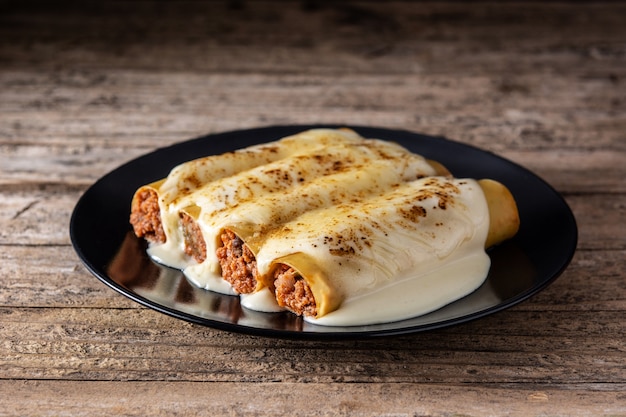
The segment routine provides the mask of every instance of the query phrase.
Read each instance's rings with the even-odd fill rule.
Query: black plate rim
[[[70,218],[69,233],[72,245],[77,255],[87,270],[101,282],[118,293],[143,306],[174,318],[207,327],[230,332],[258,336],[286,339],[331,340],[362,339],[405,335],[442,329],[467,323],[513,307],[542,291],[556,280],[563,273],[570,263],[576,251],[578,240],[578,230],[576,220],[571,209],[561,194],[545,180],[526,168],[504,157],[478,147],[441,136],[418,133],[403,129],[351,124],[290,124],[286,125],[275,125],[211,133],[157,148],[147,153],[134,158],[110,171],[97,180],[79,197]],[[81,213],[82,206],[98,186],[104,183],[118,171],[139,163],[159,153],[182,146],[190,146],[194,143],[235,134],[248,136],[265,133],[269,131],[291,131],[295,133],[309,129],[324,128],[340,128],[347,127],[359,132],[374,131],[392,133],[450,143],[455,147],[485,154],[510,166],[539,182],[553,193],[553,197],[559,201],[565,211],[572,235],[566,251],[568,255],[562,258],[560,264],[549,277],[545,277],[540,283],[495,306],[459,317],[420,325],[376,330],[361,330],[362,325],[350,332],[318,331],[298,331],[263,328],[224,322],[201,317],[163,305],[142,296],[119,284],[102,272],[82,250],[78,237],[77,220]]]

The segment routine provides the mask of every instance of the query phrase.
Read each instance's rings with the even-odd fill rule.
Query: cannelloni
[[[495,181],[454,178],[441,163],[428,160],[392,142],[365,138],[348,129],[314,129],[270,143],[188,162],[173,169],[167,178],[140,188],[133,197],[130,220],[137,235],[151,241],[150,253],[157,261],[182,269],[193,284],[209,290],[242,295],[243,305],[255,309],[271,311],[286,309],[322,325],[356,325],[403,319],[434,310],[471,292],[483,282],[489,269],[489,258],[484,249],[514,236],[520,224],[514,199],[505,186]],[[275,304],[267,307],[268,296]]]

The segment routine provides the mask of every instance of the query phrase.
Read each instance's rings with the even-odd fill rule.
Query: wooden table
[[[339,3],[266,1],[154,2],[28,3],[0,2],[0,415],[255,415],[518,416],[625,416],[626,407],[626,3],[481,3],[344,1]],[[110,290],[88,273],[71,247],[67,225],[76,200],[96,179],[125,162],[157,148],[208,133],[261,126],[311,123],[334,123],[398,128],[447,137],[497,153],[534,171],[561,192],[575,213],[579,228],[578,250],[566,272],[543,292],[513,308],[467,324],[421,334],[361,341],[296,341],[233,334],[180,321],[141,306]]]

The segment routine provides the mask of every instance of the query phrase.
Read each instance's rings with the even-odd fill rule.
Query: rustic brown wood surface
[[[626,416],[626,3],[566,2],[522,3],[371,1],[315,2],[257,1],[163,2],[0,2],[0,415],[182,415],[593,416]],[[565,196],[580,226],[578,249],[568,270],[543,292],[513,308],[467,324],[428,333],[364,341],[309,341],[281,340],[235,334],[186,323],[145,308],[106,288],[83,267],[70,244],[67,225],[75,202],[91,183],[124,162],[163,146],[208,133],[252,127],[298,123],[336,123],[399,128],[446,137],[494,152],[535,171]]]

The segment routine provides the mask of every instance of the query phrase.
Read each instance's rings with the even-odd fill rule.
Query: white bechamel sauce
[[[489,256],[483,251],[474,251],[466,256],[445,264],[432,271],[420,272],[419,268],[405,272],[399,277],[397,282],[360,296],[344,300],[340,308],[318,319],[305,317],[306,321],[314,324],[328,326],[353,326],[392,322],[419,316],[436,310],[473,292],[484,282],[489,270],[490,264]]]
[[[188,280],[196,287],[227,295],[236,295],[236,293],[230,284],[222,278],[219,272],[215,268],[211,269],[211,265],[207,263],[199,264],[184,253],[182,249],[176,250],[171,249],[172,245],[164,244],[151,244],[147,251],[149,256],[156,262],[182,271]]]
[[[232,287],[229,282],[223,279],[220,274],[207,269],[208,264],[205,263],[201,264],[196,263],[183,269],[183,272],[187,279],[194,285],[200,288],[223,294],[231,295],[235,295],[237,294]]]
[[[172,248],[173,245],[165,243],[166,244],[150,244],[147,250],[148,255],[156,262],[170,267],[182,270],[189,265],[190,261],[189,257],[179,248]]]
[[[411,153],[396,144],[384,141],[357,139],[348,133],[345,138],[334,142],[318,148],[306,149],[306,153],[297,153],[217,179],[199,187],[193,192],[174,199],[160,214],[168,240],[166,244],[170,248],[183,243],[179,223],[179,211],[193,205],[201,209],[197,221],[206,243],[206,259],[201,266],[191,266],[186,274],[192,282],[199,284],[203,288],[216,288],[212,274],[219,273],[219,263],[215,252],[221,243],[219,237],[224,228],[239,223],[275,227],[308,210],[333,205],[358,195],[383,192],[394,184],[434,174],[434,170],[423,157]],[[191,176],[190,167],[179,167],[176,172],[177,176]],[[166,184],[172,181],[168,177]]]
[[[301,251],[316,260],[345,294],[356,294],[361,291],[386,285],[406,270],[418,266],[425,269],[435,269],[442,263],[451,261],[467,248],[484,251],[483,247],[488,230],[489,214],[484,194],[476,181],[470,179],[450,180],[439,177],[429,177],[403,184],[397,187],[390,193],[370,198],[359,203],[350,203],[309,211],[275,230],[263,241],[263,245],[256,256],[259,273],[266,274],[275,259]],[[450,200],[445,209],[439,208],[439,197],[436,193],[449,184],[459,192],[445,191]]]
[[[400,320],[429,312],[464,296],[475,290],[486,278],[490,264],[484,245],[489,225],[488,207],[482,190],[476,181],[470,179],[454,180],[430,177],[400,186],[392,193],[357,204],[309,212],[284,226],[287,233],[278,232],[267,239],[257,255],[257,267],[261,274],[269,271],[273,260],[295,252],[302,252],[317,260],[333,289],[345,297],[339,309],[320,318],[307,320],[320,325],[350,326]],[[439,192],[451,188],[445,209],[439,206]],[[332,252],[345,249],[355,250],[346,256],[337,256]],[[422,213],[420,206],[424,211],[415,223],[406,220],[412,217],[411,213]]]
[[[280,312],[285,310],[284,308],[279,306],[273,293],[268,288],[264,288],[252,294],[241,294],[241,305],[246,308],[256,311],[269,313],[274,312]]]
[[[489,215],[485,199],[479,185],[474,180],[450,180],[439,177],[439,184],[427,184],[433,177],[415,181],[403,175],[422,169],[425,176],[435,175],[433,169],[423,160],[401,158],[396,170],[376,167],[366,149],[363,154],[336,145],[331,150],[337,161],[354,160],[363,169],[353,178],[348,171],[328,171],[328,166],[309,159],[298,159],[298,148],[317,149],[313,141],[305,146],[291,143],[277,155],[259,156],[254,148],[251,158],[244,153],[228,156],[236,162],[233,168],[228,158],[183,164],[175,169],[162,188],[165,193],[160,202],[163,225],[168,240],[165,244],[151,246],[148,253],[158,262],[181,269],[191,283],[198,287],[224,294],[236,294],[229,283],[222,278],[215,251],[219,244],[219,233],[232,223],[270,226],[259,242],[260,248],[256,254],[258,270],[262,274],[269,272],[273,259],[300,251],[317,260],[321,270],[332,279],[332,287],[345,298],[339,309],[317,319],[307,318],[310,323],[331,326],[363,325],[401,320],[433,311],[472,292],[484,282],[489,269],[489,258],[483,248],[488,229]],[[197,220],[207,244],[207,261],[198,264],[184,254],[178,211],[192,204],[201,208],[200,216]],[[244,308],[265,312],[281,311],[270,291],[264,288],[257,293],[240,297]],[[455,192],[447,210],[437,207],[439,197],[420,194],[425,187],[438,192],[438,187],[447,182],[463,192]],[[396,145],[381,142],[385,155],[406,155],[406,150]],[[340,191],[360,197],[341,205],[331,197]],[[269,172],[277,169],[292,177],[272,178]],[[342,141],[354,143],[362,141],[358,136],[348,135]],[[197,185],[198,172],[207,177],[208,184]],[[336,254],[347,249],[353,252],[344,258]],[[335,142],[330,132],[324,146]],[[412,225],[407,219],[417,216],[419,221]],[[271,234],[282,228],[285,233]],[[423,209],[428,215],[416,214]],[[276,215],[283,216],[277,224]],[[193,193],[185,188],[192,185]]]
[[[237,295],[231,285],[221,277],[219,270],[218,265],[214,263],[198,263],[184,252],[180,229],[175,232],[170,234],[167,241],[162,244],[150,244],[147,251],[148,255],[156,262],[181,271],[192,284],[197,287],[223,294],[232,295]]]
[[[314,129],[276,141],[258,145],[218,155],[212,155],[185,162],[173,168],[158,189],[161,220],[167,242],[150,249],[154,254],[154,259],[165,265],[180,269],[189,265],[179,254],[182,247],[182,235],[179,223],[179,211],[189,204],[188,196],[207,185],[219,180],[230,181],[228,178],[249,170],[260,169],[264,166],[293,156],[303,154],[332,145],[335,146],[342,143],[359,143],[365,140],[353,131],[329,129]],[[215,246],[210,238],[211,249]],[[214,258],[209,262],[215,262]]]

